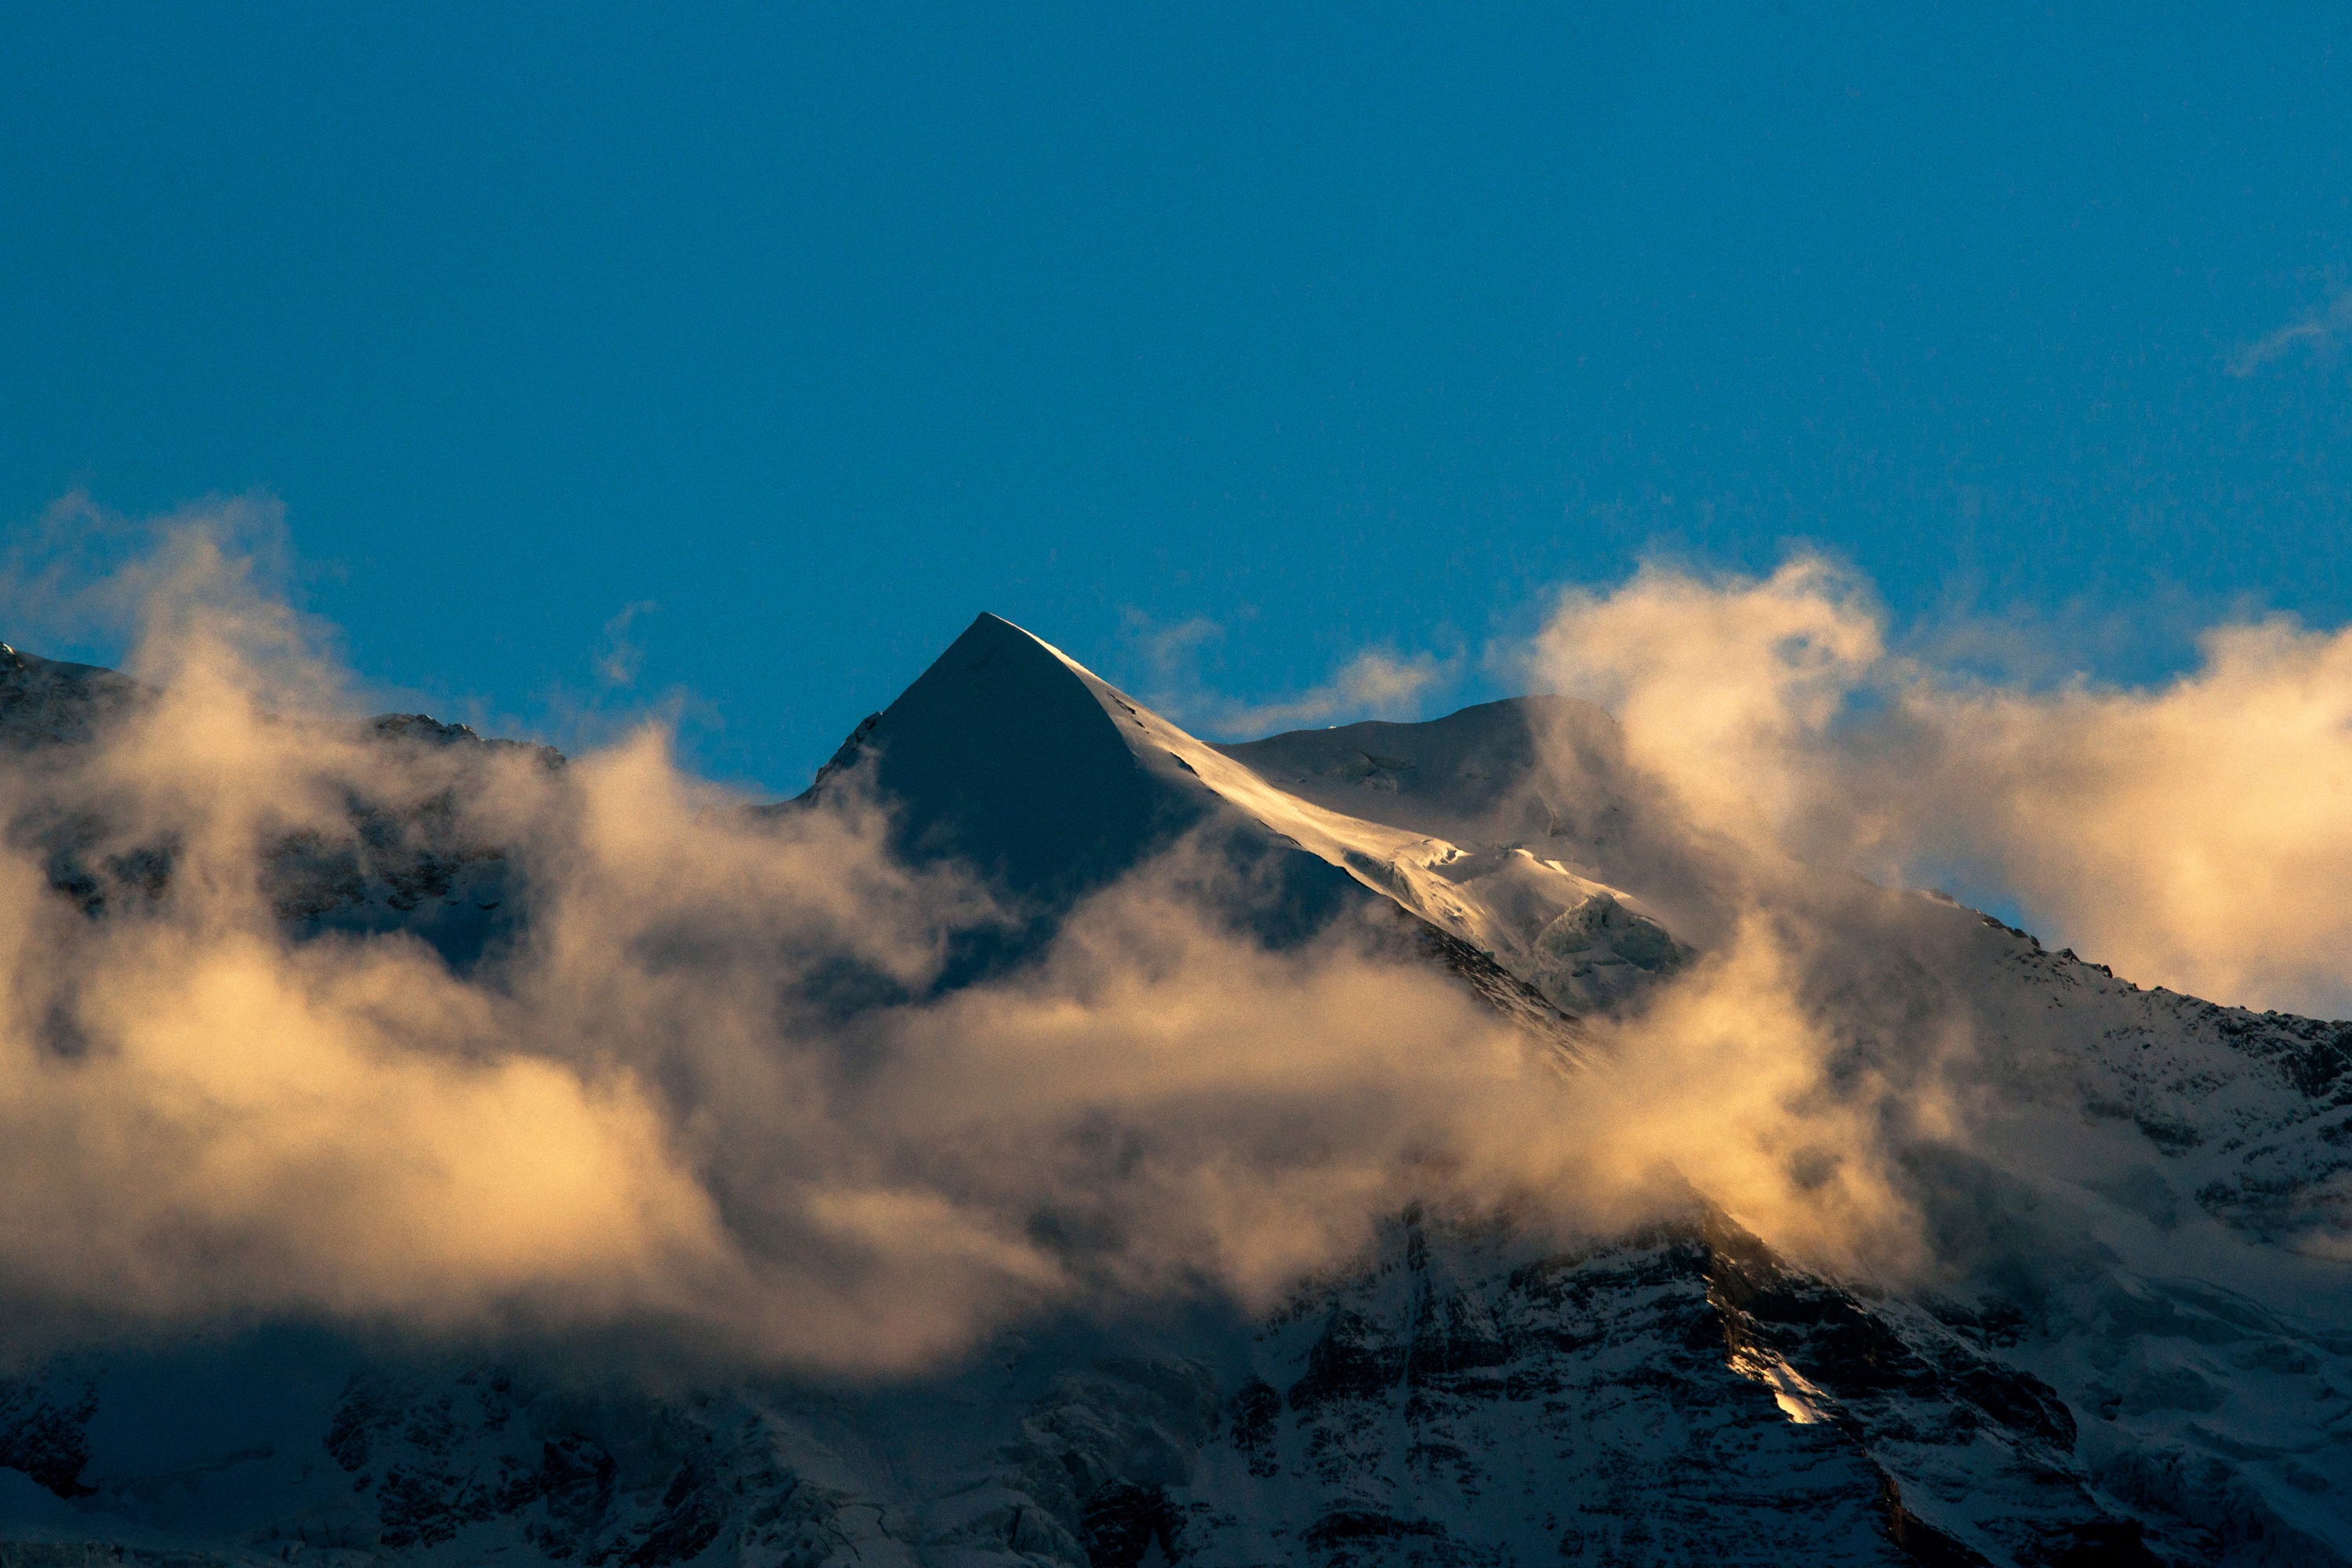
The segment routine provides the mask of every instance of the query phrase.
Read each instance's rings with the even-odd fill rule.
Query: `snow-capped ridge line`
[[[1293,847],[1343,873],[1361,888],[1488,958],[1568,1016],[1621,999],[1689,954],[1644,911],[1642,899],[1516,846],[1466,847],[1430,831],[1349,814],[1283,789],[1228,749],[1208,743],[1114,685],[1055,645],[1000,617],[983,614],[973,625],[992,637],[1018,636],[1052,658],[1089,693],[1158,792],[1192,803],[1203,816],[1215,805],[1232,809],[1278,845]],[[1593,954],[1616,975],[1595,984]],[[1643,959],[1642,963],[1621,962],[1620,946]],[[1591,930],[1574,927],[1580,913]]]

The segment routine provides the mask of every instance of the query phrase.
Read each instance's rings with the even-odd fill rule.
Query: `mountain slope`
[[[1145,708],[1048,644],[999,618],[983,615],[890,707],[861,725],[812,785],[811,795],[843,786],[860,759],[871,758],[873,787],[900,813],[900,848],[914,857],[955,857],[979,867],[1022,905],[1054,912],[1131,869],[1188,831],[1213,840],[1230,855],[1273,869],[1282,892],[1254,891],[1253,921],[1265,935],[1307,931],[1349,903],[1348,880],[1494,962],[1569,1014],[1621,1001],[1689,955],[1641,910],[1641,900],[1516,847],[1475,853],[1411,823],[1339,810],[1273,785],[1256,771]]]

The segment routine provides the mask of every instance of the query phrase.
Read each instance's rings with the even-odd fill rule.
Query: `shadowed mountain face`
[[[1055,908],[1107,884],[1201,817],[1206,804],[1167,785],[1144,766],[1088,686],[1057,652],[1009,623],[983,614],[888,708],[866,722],[827,766],[829,775],[870,753],[876,789],[897,811],[900,849],[913,858],[962,859],[1021,900]]]
[[[581,1564],[606,1568],[933,1565],[1733,1563],[2331,1564],[2352,1561],[2352,1297],[2326,1249],[2342,1231],[2352,1157],[2352,1026],[2224,1008],[2130,984],[1949,903],[1864,889],[1874,966],[1821,979],[1857,1074],[1895,1075],[1931,1047],[1922,1019],[1959,1019],[1999,1138],[1915,1151],[1908,1172],[1940,1263],[1920,1280],[1842,1279],[1781,1258],[1716,1205],[1686,1192],[1625,1233],[1566,1245],[1528,1227],[1402,1210],[1365,1253],[1256,1315],[1202,1300],[1025,1324],[952,1367],[881,1386],[716,1374],[684,1384],[585,1373],[559,1344],[515,1353],[394,1346],[287,1322],[52,1357],[0,1380],[0,1550],[15,1563]],[[1009,623],[983,616],[906,692],[852,737],[810,793],[871,788],[909,859],[965,865],[1023,918],[1014,934],[950,966],[950,988],[1024,963],[1095,893],[1181,842],[1224,859],[1212,913],[1278,946],[1347,917],[1387,922],[1398,963],[1439,963],[1506,1016],[1559,1046],[1563,1072],[1600,1071],[1591,1016],[1637,1010],[1705,961],[1643,877],[1654,832],[1604,713],[1555,698],[1488,704],[1427,724],[1363,724],[1210,748]],[[453,808],[501,743],[410,715],[359,727],[365,755],[423,759],[434,793],[352,796],[350,838],[267,845],[259,868],[290,941],[415,931],[465,963],[529,925],[528,898],[508,884],[521,850],[456,832]],[[0,659],[0,737],[20,760],[85,743],[139,700],[121,676],[12,655]],[[173,860],[121,853],[99,824],[43,816],[30,772],[10,775],[11,833],[48,833],[49,898],[91,920],[169,887]]]
[[[0,742],[18,749],[89,740],[96,725],[127,711],[137,700],[138,685],[121,674],[97,667],[41,658],[0,643]]]
[[[1573,723],[1606,732],[1611,721],[1598,710],[1570,699],[1529,697],[1481,704],[1423,723],[1372,721],[1288,732],[1219,749],[1300,797],[1361,817],[1463,839],[1542,837],[1553,831],[1559,818],[1547,795],[1542,746],[1552,731]]]
[[[1346,911],[1402,921],[1409,938],[1516,1017],[1576,1016],[1637,998],[1690,956],[1634,896],[1577,869],[1626,841],[1623,810],[1584,811],[1621,784],[1613,724],[1591,706],[1551,698],[1489,704],[1425,726],[1374,725],[1282,736],[1244,748],[1208,746],[1018,627],[984,615],[896,704],[858,729],[810,793],[871,756],[877,791],[896,814],[901,847],[915,858],[953,858],[982,870],[1028,923],[1013,931],[976,933],[946,978],[960,984],[1034,952],[1075,899],[1130,871],[1183,836],[1223,860],[1237,891],[1218,900],[1223,917],[1277,947],[1304,940]],[[1360,738],[1406,754],[1368,764]],[[1581,785],[1562,789],[1554,758],[1580,767]]]
[[[552,748],[478,736],[470,729],[413,714],[386,714],[344,729],[375,757],[342,795],[351,832],[331,843],[315,832],[289,831],[258,847],[256,875],[266,898],[290,934],[408,932],[424,940],[454,966],[466,970],[515,930],[520,910],[505,848],[459,828],[457,804],[482,790],[485,764],[494,758],[522,755],[551,773],[563,764]],[[88,745],[108,726],[135,720],[157,694],[121,673],[95,667],[42,659],[0,644],[0,757],[34,771],[11,791],[1,824],[18,847],[37,849],[53,889],[96,919],[158,899],[169,889],[180,849],[168,834],[143,836],[79,805],[62,810],[37,782],[43,759],[58,749]]]
[[[850,786],[866,766],[872,789],[892,814],[896,847],[915,862],[954,861],[978,873],[1007,910],[1009,922],[962,934],[940,983],[952,988],[1036,953],[1071,907],[1186,837],[1223,864],[1231,885],[1195,889],[1227,920],[1278,948],[1304,941],[1345,912],[1406,916],[1411,942],[1435,942],[1457,971],[1475,964],[1453,941],[1464,934],[1396,893],[1391,841],[1416,842],[1416,836],[1388,834],[1369,847],[1324,843],[1296,819],[1300,803],[1282,796],[1032,635],[984,614],[893,704],[857,727],[802,799]],[[1508,1004],[1517,1010],[1548,1005],[1519,984]],[[1505,976],[1485,975],[1482,989],[1509,984]]]

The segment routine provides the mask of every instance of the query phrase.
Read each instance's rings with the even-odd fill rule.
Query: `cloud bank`
[[[1869,1157],[1822,1163],[1807,1147],[1862,1148],[1874,1133],[1817,1089],[1828,1039],[1787,1002],[1773,941],[1748,942],[1600,1053],[1625,1070],[1574,1073],[1437,970],[1397,961],[1392,931],[1344,921],[1303,948],[1271,952],[1214,914],[1226,859],[1181,845],[1076,912],[1040,963],[982,986],[932,993],[952,938],[1001,918],[987,891],[953,867],[912,868],[890,857],[883,806],[849,788],[821,805],[771,809],[683,773],[656,727],[557,767],[536,748],[460,744],[362,723],[316,628],[265,591],[230,518],[195,516],[80,595],[132,616],[145,692],[85,743],[30,748],[0,760],[8,813],[0,890],[0,1295],[19,1339],[290,1314],[435,1333],[667,1326],[713,1353],[853,1376],[922,1370],[1035,1310],[1211,1291],[1259,1306],[1364,1244],[1379,1218],[1414,1200],[1561,1228],[1620,1223],[1689,1176],[1727,1190],[1793,1235],[1847,1236],[1900,1210]],[[302,914],[372,855],[430,852],[462,868],[493,865],[530,916],[463,966],[401,930],[309,930]]]
[[[2352,631],[2319,632],[2281,616],[2218,626],[2201,637],[2199,667],[2159,687],[2110,689],[2080,678],[2043,689],[1990,683],[1890,650],[1885,621],[1857,580],[1808,557],[1758,581],[1650,569],[1614,594],[1567,595],[1536,644],[1538,678],[1602,702],[1620,716],[1627,760],[1676,804],[1691,831],[1750,879],[1789,864],[1853,870],[1890,885],[1945,886],[2015,900],[2038,927],[2138,980],[2230,1003],[2333,1016],[2352,1008]]]
[[[1181,844],[1076,910],[1035,963],[962,990],[934,985],[958,937],[1009,917],[965,872],[893,858],[886,805],[845,787],[819,805],[770,808],[683,773],[656,726],[553,767],[547,753],[365,725],[319,632],[265,590],[229,520],[199,515],[62,601],[121,605],[141,630],[131,664],[149,688],[91,740],[0,758],[0,1319],[19,1340],[291,1315],[438,1334],[656,1328],[713,1355],[855,1377],[928,1370],[1027,1313],[1208,1293],[1265,1308],[1305,1275],[1343,1263],[1406,1202],[1576,1237],[1704,1194],[1800,1258],[1885,1273],[1927,1267],[1902,1158],[1923,1142],[1966,1139],[1969,1015],[1945,999],[1900,899],[1870,885],[1963,873],[2008,889],[2126,972],[2229,994],[2331,995],[2347,928],[2352,640],[2269,621],[2215,631],[2200,670],[2147,691],[1976,684],[1901,655],[1860,584],[1810,559],[1758,581],[1649,571],[1613,594],[1564,598],[1533,652],[1547,682],[1604,700],[1615,725],[1555,740],[1547,790],[1613,789],[1640,805],[1615,842],[1705,954],[1637,1009],[1588,1022],[1583,1066],[1507,1025],[1438,969],[1398,961],[1392,930],[1345,919],[1306,945],[1273,952],[1225,921],[1225,858]],[[467,963],[400,930],[306,927],[303,899],[372,857],[433,854],[528,911]]]

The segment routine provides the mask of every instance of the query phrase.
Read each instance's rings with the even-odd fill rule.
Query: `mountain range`
[[[1415,1201],[1378,1217],[1369,1247],[1256,1308],[1210,1292],[1028,1318],[934,1367],[882,1379],[740,1367],[632,1377],[539,1341],[388,1332],[296,1318],[204,1321],[39,1348],[0,1389],[0,1561],[604,1565],[1551,1563],[2315,1564],[2352,1562],[2351,1025],[2227,1007],[2140,984],[1938,895],[1772,869],[1795,893],[1677,828],[1597,708],[1565,698],[1514,698],[1421,723],[1367,722],[1209,745],[1017,626],[983,615],[898,699],[857,727],[803,797],[745,807],[772,822],[850,796],[878,803],[897,860],[969,875],[996,913],[953,933],[937,969],[881,999],[847,986],[842,1012],[1021,976],[1100,895],[1182,849],[1216,869],[1186,885],[1206,917],[1274,952],[1297,950],[1346,923],[1383,960],[1441,977],[1570,1076],[1603,1071],[1656,1007],[1726,951],[1758,898],[1803,912],[1813,938],[1792,986],[1833,1037],[1839,1081],[1938,1085],[1965,1110],[1966,1132],[1902,1137],[1895,1167],[1920,1233],[1915,1268],[1847,1267],[1769,1246],[1734,1194],[1679,1186],[1622,1227],[1565,1244],[1543,1226]],[[289,942],[412,932],[457,974],[489,965],[533,917],[527,855],[446,815],[352,798],[351,833],[264,845],[255,867]],[[171,847],[125,854],[90,820],[43,809],[43,759],[89,744],[151,698],[126,676],[0,649],[11,841],[38,855],[49,897],[102,921],[171,894]],[[360,725],[365,745],[564,769],[561,756],[412,714]]]

